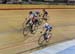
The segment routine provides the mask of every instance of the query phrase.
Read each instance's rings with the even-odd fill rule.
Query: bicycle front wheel
[[[44,40],[44,36],[42,35],[41,35],[38,40],[38,44],[42,44]]]
[[[23,33],[24,37],[28,35],[29,32],[27,28],[23,28]]]

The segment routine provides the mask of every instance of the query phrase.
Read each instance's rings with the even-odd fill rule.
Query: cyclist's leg
[[[47,17],[44,17],[44,20],[47,21]]]
[[[47,28],[45,32],[46,34],[45,39],[47,43],[49,39],[50,38],[49,33],[50,32]]]
[[[49,40],[52,36],[51,30],[52,32],[52,26],[49,31],[48,29],[48,33],[47,40],[48,42]]]
[[[30,23],[30,32],[33,33],[33,24]]]
[[[47,41],[48,37],[47,39],[47,34],[48,34],[46,30],[43,35],[44,36],[44,40]]]
[[[38,29],[39,22],[37,18],[34,23],[35,25],[35,29]]]
[[[31,28],[31,33],[33,33],[35,29],[35,21],[32,21]]]
[[[48,19],[47,20],[47,15],[44,15],[43,18],[43,20],[47,21]]]
[[[36,22],[39,26],[39,19],[36,19]]]
[[[34,31],[37,27],[37,20],[36,18],[33,22],[33,29]]]

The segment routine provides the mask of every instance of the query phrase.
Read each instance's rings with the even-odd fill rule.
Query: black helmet
[[[44,8],[43,11],[46,11]]]
[[[32,14],[32,11],[30,11],[29,14]]]
[[[40,12],[38,11],[36,11],[36,14],[40,14]]]

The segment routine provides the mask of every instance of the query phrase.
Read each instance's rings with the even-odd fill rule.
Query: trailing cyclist
[[[30,26],[30,30],[32,34],[35,29],[35,25],[38,24],[38,19],[37,14],[32,12],[31,10],[29,13],[28,21],[27,19],[26,25],[29,25]]]

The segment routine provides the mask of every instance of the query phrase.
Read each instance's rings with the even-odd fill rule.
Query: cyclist
[[[43,8],[43,12],[42,16],[43,15],[42,17],[46,22],[48,19],[47,20],[48,16],[48,12],[44,9]]]
[[[44,36],[44,40],[48,41],[49,36],[49,32],[53,31],[52,30],[52,26],[47,23],[45,23],[43,27],[44,31],[43,36]]]

